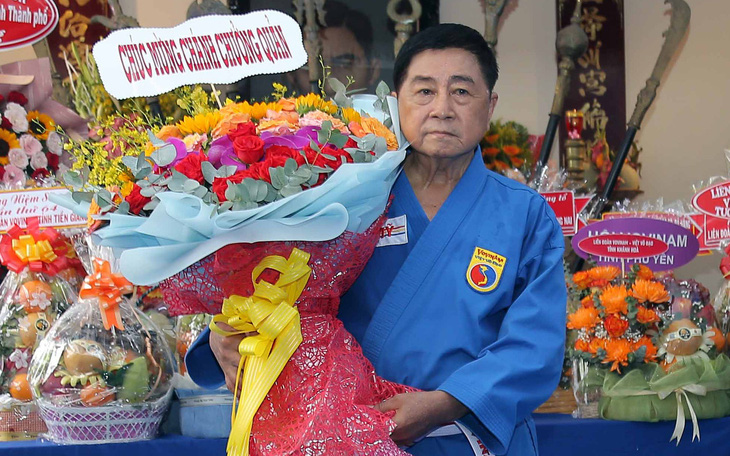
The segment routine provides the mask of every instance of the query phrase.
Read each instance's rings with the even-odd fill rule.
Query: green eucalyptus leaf
[[[79,203],[84,202],[91,202],[93,198],[93,192],[82,192],[76,191],[71,193],[72,198],[75,202]]]
[[[294,172],[294,176],[303,178],[305,181],[309,179],[312,175],[312,171],[309,167],[305,166],[301,166]]]
[[[249,201],[237,201],[233,203],[233,205],[232,210],[236,211],[240,211],[244,210],[253,209],[257,208],[258,206],[255,202]]]
[[[321,152],[321,149],[319,145],[315,141],[310,139],[310,147],[317,152]]]
[[[80,172],[76,171],[67,171],[63,176],[63,180],[65,184],[75,189],[79,189],[83,187],[85,183],[82,177]]]
[[[296,161],[292,158],[288,158],[285,162],[284,166],[285,172],[286,170],[288,174],[290,174],[296,170],[299,166]]]
[[[233,206],[233,202],[229,201],[224,201],[224,202],[220,204],[218,211],[219,213],[230,210]]]
[[[270,174],[273,188],[280,189],[286,185],[287,179],[286,181],[285,168],[283,167],[279,167],[275,168],[270,168]]]
[[[226,165],[228,166],[223,166],[218,169],[215,177],[219,177],[223,178],[228,177],[232,175],[237,171],[237,167],[232,165]]]
[[[191,179],[187,179],[183,184],[183,191],[186,193],[191,193],[195,191],[196,189],[200,187],[200,184],[195,180]]]
[[[163,146],[168,143],[158,138],[152,131],[148,129],[147,131],[148,137],[153,146],[158,147]]]
[[[390,94],[391,90],[385,81],[380,81],[376,88],[376,96],[381,99],[384,99]]]
[[[266,183],[267,189],[267,194],[264,200],[265,203],[269,203],[275,201],[278,195],[278,192],[275,187],[270,184]]]
[[[232,202],[236,201],[240,199],[240,195],[238,187],[234,182],[228,181],[227,186],[225,193],[225,197],[227,201]]]
[[[202,173],[204,177],[206,182],[212,185],[216,177],[217,171],[213,165],[213,164],[206,160],[207,161],[202,161],[201,166]]]
[[[159,166],[164,167],[169,165],[176,159],[177,155],[177,150],[173,145],[168,143],[154,151],[151,155],[152,160]]]
[[[281,189],[280,193],[283,197],[287,198],[286,197],[294,195],[301,192],[302,188],[300,186],[296,185],[287,185]]]
[[[155,187],[150,186],[150,187],[143,188],[139,191],[141,196],[150,198],[154,196],[154,195],[158,193],[158,189]]]
[[[138,158],[133,156],[126,156],[122,157],[122,163],[133,173],[134,173],[138,170],[137,161],[138,163]]]
[[[348,140],[348,136],[343,134],[336,130],[335,130],[329,141],[331,145],[332,144],[339,149],[343,148],[347,142]]]
[[[152,211],[158,206],[160,202],[159,200],[155,198],[143,206],[143,210],[148,211]]]
[[[139,181],[144,179],[153,172],[151,167],[146,167],[141,169],[140,169],[134,174],[135,180]]]
[[[345,85],[342,82],[335,78],[331,77],[327,79],[328,84],[332,90],[336,93],[340,93],[345,94],[346,90],[347,90]]]
[[[198,188],[193,191],[193,195],[204,200],[205,202],[205,198],[208,194],[209,193],[207,189],[203,186],[199,186]]]
[[[125,214],[129,214],[130,206],[130,204],[126,201],[122,201],[117,208],[116,212],[115,213],[124,215]]]

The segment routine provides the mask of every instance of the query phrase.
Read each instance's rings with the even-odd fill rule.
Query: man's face
[[[347,77],[352,76],[355,81],[349,89],[366,88],[372,84],[379,75],[379,61],[369,61],[362,47],[358,42],[353,32],[344,27],[328,27],[320,30],[320,36],[322,47],[321,55],[325,65],[330,67],[331,77],[337,79],[347,85]],[[294,73],[296,89],[302,94],[310,91],[307,69],[303,68]],[[313,64],[319,65],[319,61]]]
[[[462,49],[445,49],[443,50],[430,50],[419,53],[412,59],[401,87],[397,95],[399,110],[401,129],[415,151],[437,158],[449,158],[473,151],[488,129],[490,118],[497,100],[497,95],[489,91],[487,85],[476,58],[472,53]]]

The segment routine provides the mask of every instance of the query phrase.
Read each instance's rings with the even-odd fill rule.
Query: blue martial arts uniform
[[[363,273],[342,300],[339,317],[363,347],[364,353],[373,362],[377,374],[387,379],[426,390],[444,390],[473,411],[459,421],[475,433],[493,454],[524,455],[537,454],[537,439],[530,413],[550,396],[559,379],[564,349],[566,293],[562,261],[564,246],[561,230],[545,200],[529,188],[485,169],[478,149],[466,172],[433,220],[429,221],[403,172],[393,188],[394,199],[387,216],[394,221],[392,235],[380,240],[391,245],[378,246]],[[185,358],[191,377],[202,386],[221,386],[224,377],[209,348],[206,335],[197,340]],[[474,454],[464,436],[426,437],[407,450],[414,455],[455,456]]]
[[[365,355],[373,362],[376,372],[386,379],[428,390],[442,390],[454,396],[473,412],[460,421],[477,435],[493,454],[536,455],[537,443],[531,412],[549,397],[559,381],[564,349],[566,292],[563,268],[564,240],[553,213],[542,197],[525,186],[485,169],[478,150],[471,164],[433,220],[429,221],[403,172],[396,181],[388,217],[395,220],[395,242],[377,248],[361,276],[342,299],[339,318],[362,345]],[[423,439],[407,450],[415,455],[473,455],[463,435]],[[487,256],[487,268],[473,255]],[[490,264],[491,254],[505,259]],[[403,218],[407,243],[403,243]]]

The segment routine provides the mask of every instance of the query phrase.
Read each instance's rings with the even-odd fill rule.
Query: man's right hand
[[[219,334],[214,331],[210,331],[209,340],[210,347],[224,374],[227,388],[231,391],[234,392],[237,373],[239,364],[241,357],[238,351],[238,347],[243,338],[257,334],[254,332],[231,336],[224,336]],[[224,323],[219,323],[216,324],[224,331],[235,331],[235,329]]]

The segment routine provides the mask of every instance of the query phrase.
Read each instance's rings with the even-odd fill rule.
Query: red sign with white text
[[[730,180],[712,185],[696,193],[692,200],[692,206],[702,213],[712,217],[730,219]]]
[[[704,236],[705,230],[702,228],[705,226],[703,214],[689,214],[689,215],[666,212],[652,211],[644,212],[611,212],[603,214],[602,219],[607,220],[621,218],[645,218],[664,221],[673,223],[691,231],[697,238],[699,242],[700,248],[698,255],[707,255],[712,253],[710,250],[717,247],[713,246],[709,246],[705,243]]]
[[[630,234],[603,234],[598,236],[588,237],[580,241],[578,245],[581,250],[591,255],[602,257],[608,257],[624,259],[637,259],[661,255],[668,251],[668,245],[662,240],[647,236]]]
[[[54,30],[59,20],[59,14],[55,3],[50,0],[0,0],[0,50],[7,50],[31,45],[43,39]]]
[[[555,214],[557,220],[561,227],[563,234],[567,236],[574,235],[576,231],[576,220],[574,195],[572,191],[559,191],[555,192],[544,192],[540,194],[544,197]]]
[[[580,214],[593,197],[593,195],[585,196],[575,196],[572,191],[557,191],[553,192],[540,192],[545,199],[555,214],[557,220],[561,227],[564,236],[574,236],[581,227],[585,226],[585,222],[581,219]]]

